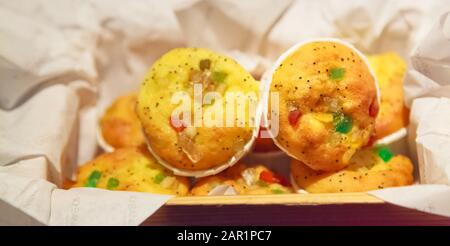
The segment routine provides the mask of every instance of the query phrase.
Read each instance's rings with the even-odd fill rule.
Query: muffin
[[[255,122],[260,122],[260,117],[258,101],[259,83],[235,61],[228,57],[217,54],[207,49],[193,48],[179,48],[168,52],[156,61],[146,76],[141,86],[138,98],[137,112],[149,144],[149,149],[160,162],[178,175],[200,177],[217,173],[232,165],[249,149],[257,134],[258,126]],[[218,96],[211,100],[206,99],[208,94]],[[230,95],[235,96],[235,101],[227,99]],[[238,113],[234,115],[228,113],[233,111]]]
[[[216,175],[202,178],[197,181],[189,194],[196,196],[201,196],[208,195],[213,190],[220,185],[227,185],[231,187],[240,195],[253,195],[276,194],[281,194],[292,193],[293,191],[288,181],[283,177],[274,173],[264,166],[262,165],[253,165],[248,167],[243,164],[239,163]]]
[[[411,185],[413,181],[413,166],[410,160],[406,156],[398,155],[395,156],[386,146],[377,146],[379,147],[365,149],[358,152],[351,160],[351,164],[344,169],[337,172],[330,172],[316,171],[297,160],[291,161],[291,174],[294,185],[311,193],[325,193],[348,192],[361,192],[389,187]]]
[[[369,56],[368,59],[371,66],[377,78],[381,97],[380,110],[375,123],[375,141],[393,133],[408,125],[409,111],[404,105],[403,86],[403,81],[406,69],[406,64],[404,60],[394,52],[384,53],[384,54]]]
[[[137,93],[127,94],[116,99],[112,104],[104,113],[99,122],[100,134],[101,141],[103,141],[111,149],[142,146],[145,145],[145,139],[143,134],[141,125],[136,113]]]
[[[148,153],[147,149],[143,147],[135,148],[127,148],[117,149],[110,153],[103,154],[83,165],[78,170],[76,183],[71,187],[93,187],[112,190],[131,191],[145,192],[149,193],[162,194],[187,195],[189,188],[189,179],[185,177],[180,177],[173,175],[173,173],[162,166]]]
[[[339,41],[324,40],[304,43],[294,47],[281,57],[270,77],[269,95],[272,101],[273,93],[279,96],[279,111],[269,105],[269,119],[279,119],[278,133],[273,133],[275,142],[278,146],[292,157],[301,161],[314,170],[331,171],[339,170],[347,166],[355,152],[367,144],[374,131],[375,119],[378,112],[378,104],[377,87],[375,79],[363,56],[354,48]]]

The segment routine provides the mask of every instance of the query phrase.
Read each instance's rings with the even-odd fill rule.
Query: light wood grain
[[[337,204],[374,204],[385,203],[381,200],[365,193],[342,193],[340,194],[334,193],[324,194],[298,194],[264,195],[240,196],[198,196],[176,197],[168,201],[165,205],[242,205],[274,205],[278,204],[287,205],[314,205]]]

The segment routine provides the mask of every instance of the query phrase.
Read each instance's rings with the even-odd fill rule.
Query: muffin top
[[[278,114],[269,103],[269,118],[279,117],[279,132],[274,138],[277,145],[290,155],[316,170],[335,171],[343,168],[348,165],[351,158],[357,150],[366,144],[373,133],[375,119],[378,112],[378,104],[376,82],[366,63],[357,51],[339,42],[325,41],[318,41],[304,44],[288,55],[279,65],[273,73],[270,88],[270,98],[273,92],[279,92],[279,107]]]
[[[313,170],[296,159],[291,162],[291,172],[293,179],[299,187],[311,193],[360,192],[398,186],[409,185],[413,183],[413,166],[411,161],[405,156],[399,155],[395,155],[385,146],[380,146],[373,148],[369,148],[361,150],[354,155],[349,165],[344,169],[337,172],[326,172]]]
[[[189,182],[188,178],[175,176],[173,173],[162,166],[150,155],[145,147],[139,147],[137,148],[127,148],[117,149],[110,153],[103,154],[83,165],[79,169],[77,175],[77,180],[73,187],[94,187],[112,190],[135,191],[162,194],[186,195],[189,189]]]
[[[145,141],[141,125],[136,113],[137,93],[133,93],[131,94],[125,95],[118,98],[107,109],[100,120],[100,128],[102,136],[105,142],[113,148],[134,147],[145,145]]]
[[[251,141],[256,127],[256,112],[254,107],[258,101],[259,83],[237,63],[229,57],[217,54],[206,49],[194,48],[179,48],[168,52],[155,62],[143,81],[138,98],[137,112],[142,124],[152,152],[160,158],[168,167],[188,174],[192,171],[203,171],[227,165],[231,158],[242,152],[246,144]],[[235,114],[228,117],[230,109],[244,114]],[[234,101],[226,99],[228,95],[234,95]],[[218,96],[210,101],[208,95]]]

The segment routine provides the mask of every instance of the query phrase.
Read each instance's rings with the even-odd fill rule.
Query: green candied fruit
[[[166,178],[166,175],[165,174],[161,172],[162,173],[158,173],[154,178],[154,183],[159,184]]]
[[[212,73],[211,77],[213,81],[220,83],[224,82],[224,81],[228,75],[227,73],[218,71],[216,71]]]
[[[349,116],[345,115],[342,113],[338,113],[333,115],[333,119],[335,127],[335,129],[337,132],[345,134],[349,132],[352,128],[352,118]]]
[[[211,60],[207,59],[202,59],[201,61],[200,59],[199,66],[200,70],[206,70],[210,69],[211,64]]]
[[[330,71],[329,75],[332,80],[338,80],[338,81],[343,79],[345,75],[345,69],[343,68],[332,68]]]
[[[382,146],[378,146],[376,151],[377,151],[378,156],[385,162],[387,162],[392,159],[392,158],[394,155],[388,147],[384,145],[380,145]]]
[[[270,191],[274,194],[284,194],[284,191],[283,191],[279,189],[273,189]]]
[[[101,177],[101,172],[96,170],[94,170],[89,176],[87,181],[85,185],[85,187],[96,187],[98,182]]]
[[[115,178],[109,178],[107,184],[107,189],[111,190],[117,188],[119,184],[119,180]]]
[[[265,182],[261,180],[258,180],[257,183],[259,186],[264,187],[268,187],[268,184]]]

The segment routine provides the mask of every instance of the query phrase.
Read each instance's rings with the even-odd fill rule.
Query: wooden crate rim
[[[170,206],[175,205],[314,205],[337,204],[375,204],[384,203],[384,201],[371,195],[364,193],[325,193],[321,194],[291,194],[269,195],[253,195],[231,196],[197,196],[175,197],[169,200],[166,204]]]

